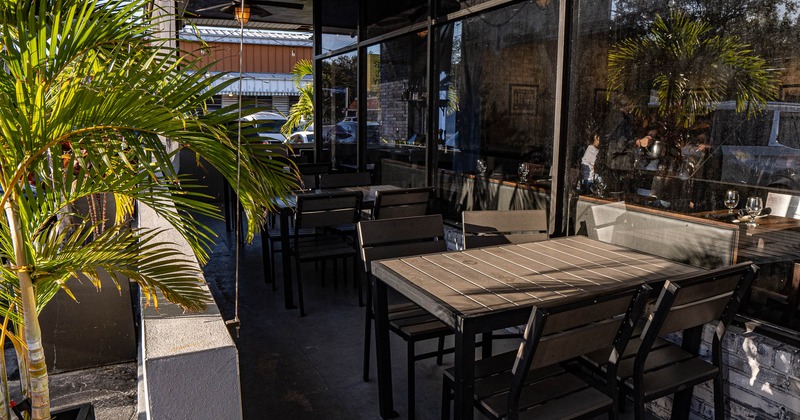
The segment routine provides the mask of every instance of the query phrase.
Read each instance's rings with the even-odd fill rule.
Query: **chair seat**
[[[388,315],[390,330],[396,333],[405,341],[418,341],[441,336],[452,333],[450,328],[431,314],[412,303],[404,303],[389,307]]]
[[[669,363],[666,357],[662,357],[661,361],[668,365],[662,365],[658,369],[646,370],[644,377],[644,396],[646,400],[651,400],[666,396],[712,379],[718,374],[719,368],[696,357],[677,361],[673,363]],[[624,384],[627,388],[633,389],[633,379],[628,379]],[[680,355],[680,352],[672,351],[671,354]]]

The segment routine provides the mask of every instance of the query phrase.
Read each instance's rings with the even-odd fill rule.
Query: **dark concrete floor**
[[[376,377],[374,373],[374,359],[370,382],[363,382],[361,374],[364,322],[364,308],[358,306],[357,294],[350,279],[345,284],[339,272],[339,288],[333,288],[333,273],[326,273],[326,286],[322,286],[313,263],[304,268],[306,316],[301,318],[298,310],[284,310],[283,287],[279,279],[278,290],[274,291],[263,281],[260,243],[258,239],[241,249],[239,259],[239,315],[241,326],[239,338],[235,339],[239,353],[244,418],[249,419],[281,418],[306,419],[379,419]],[[224,224],[216,221],[212,226],[221,234],[209,263],[204,268],[205,275],[224,318],[234,318],[235,292],[235,254],[233,233],[224,233]],[[441,368],[430,360],[417,362],[417,419],[439,419]],[[395,409],[406,419],[406,392],[405,349],[403,341],[392,337]],[[277,278],[281,278],[281,267],[277,266]],[[445,359],[445,364],[453,362],[451,357]]]

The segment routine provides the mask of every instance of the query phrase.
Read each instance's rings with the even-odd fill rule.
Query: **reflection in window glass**
[[[350,46],[355,45],[358,40],[355,30],[350,33],[343,34],[325,33],[322,34],[322,49],[321,53],[324,54]]]
[[[404,187],[419,187],[425,185],[425,176],[427,95],[427,64],[426,60],[427,42],[427,32],[411,34],[369,47],[367,51],[367,151],[366,160],[368,169],[373,169],[376,182]]]
[[[749,314],[799,329],[800,322],[787,303],[796,252],[786,245],[800,243],[800,229],[772,231],[764,227],[745,228],[744,208],[747,197],[758,196],[769,202],[778,194],[800,195],[799,103],[797,92],[796,46],[800,38],[796,0],[742,2],[730,0],[715,2],[687,0],[653,2],[586,0],[576,2],[572,39],[567,158],[569,168],[568,181],[563,193],[574,198],[564,213],[576,231],[599,239],[652,252],[698,266],[713,267],[752,259],[763,268],[746,310]],[[736,190],[739,199],[730,214],[722,200],[727,190]],[[691,235],[679,235],[674,220],[681,220],[681,226],[693,226]],[[774,212],[770,220],[786,215]]]
[[[321,72],[322,78],[322,92],[318,92],[322,98],[321,118],[323,125],[320,132],[322,137],[322,157],[319,161],[330,161],[334,170],[355,170],[357,166],[357,131],[356,127],[357,103],[356,91],[357,65],[357,54],[353,52],[323,60]]]
[[[383,1],[367,2],[366,7],[367,37],[372,37],[388,33],[394,30],[406,27],[411,24],[421,22],[429,17],[428,0],[394,0],[392,1]]]
[[[458,220],[462,210],[495,209],[548,208],[550,167],[553,153],[554,97],[556,78],[558,12],[555,4],[543,8],[532,2],[513,5],[440,27],[437,34],[438,46],[436,51],[438,94],[435,113],[437,128],[437,159],[436,187],[444,202],[447,218]]]

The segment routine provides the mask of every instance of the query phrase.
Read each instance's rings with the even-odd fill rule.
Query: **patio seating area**
[[[279,280],[277,291],[263,281],[261,242],[257,239],[240,249],[239,300],[240,335],[235,340],[239,355],[243,412],[246,419],[290,416],[295,419],[380,419],[378,382],[374,350],[371,354],[370,382],[362,381],[364,308],[359,306],[356,290],[350,281],[340,281],[338,288],[334,288],[329,267],[325,286],[320,282],[321,273],[311,264],[302,265],[307,315],[301,318],[298,309],[285,310],[282,285]],[[204,267],[205,276],[224,319],[233,319],[235,307],[235,232],[227,232],[223,221],[207,221],[219,235],[210,263]],[[453,367],[454,355],[446,354],[442,366],[437,365],[435,357],[416,361],[416,419],[441,419],[443,372]],[[394,407],[400,418],[408,418],[407,407],[406,344],[398,335],[390,334]],[[494,342],[493,353],[517,349],[518,340],[500,340]],[[436,351],[437,339],[417,343],[418,353]],[[276,262],[276,279],[281,277],[283,268],[279,257]],[[620,418],[633,418],[632,410],[627,410]],[[453,336],[448,336],[446,346],[453,346]],[[608,418],[604,413],[596,418]]]

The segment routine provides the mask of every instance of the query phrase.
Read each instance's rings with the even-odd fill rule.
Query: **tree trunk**
[[[16,205],[16,201],[12,196],[5,204],[5,212],[14,249],[16,266],[12,267],[17,273],[19,281],[21,298],[25,340],[27,347],[28,371],[31,388],[30,392],[32,409],[31,416],[33,420],[50,420],[50,407],[48,378],[37,313],[35,291],[30,274],[33,268],[29,264],[22,230],[19,224]]]

